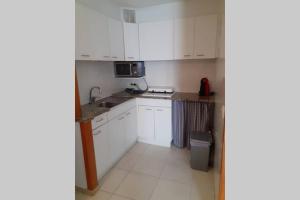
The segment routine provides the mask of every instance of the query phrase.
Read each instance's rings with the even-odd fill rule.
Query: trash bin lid
[[[212,134],[209,132],[201,132],[193,131],[195,132],[191,132],[190,137],[191,140],[195,141],[199,141],[207,143],[212,143]]]

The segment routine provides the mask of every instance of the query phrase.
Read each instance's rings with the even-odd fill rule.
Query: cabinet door
[[[110,159],[109,150],[109,146],[108,142],[109,142],[108,134],[109,136],[107,124],[105,124],[93,130],[93,135],[95,154],[96,160],[96,164],[98,180],[107,172],[110,167],[110,166],[109,157]]]
[[[109,37],[109,33],[108,18],[105,16],[95,11],[91,11],[91,23],[93,26],[91,33],[91,38],[93,46],[93,50],[95,51],[97,60],[110,60],[110,50]]]
[[[156,144],[163,146],[170,147],[171,142],[172,138],[172,131],[171,112],[171,108],[161,108],[157,107],[156,109],[155,107],[155,134]]]
[[[193,58],[194,48],[194,18],[187,18],[185,19],[178,19],[174,20],[174,55],[175,59],[191,59]]]
[[[139,106],[138,109],[138,135],[139,139],[146,141],[153,141],[154,139],[154,111],[153,107],[145,106]]]
[[[98,12],[76,2],[76,34],[75,36],[76,40],[75,44],[76,48],[75,52],[77,60],[110,60],[109,33],[108,18]]]
[[[124,23],[124,35],[125,53],[125,60],[130,61],[135,60],[139,60],[139,37],[138,28],[138,24],[132,23]]]
[[[90,38],[90,33],[91,25],[89,19],[89,9],[86,7],[76,2],[75,7],[75,23],[76,21],[75,28],[75,59],[78,60],[88,60],[95,59],[95,56],[91,46],[92,46]]]
[[[124,41],[123,26],[121,22],[113,19],[109,19],[109,26],[110,40],[111,60],[116,60],[120,61],[124,60]]]
[[[125,114],[125,120],[126,138],[126,150],[127,150],[136,142],[137,138],[137,108],[135,107],[131,109]]]
[[[141,60],[172,60],[173,58],[173,21],[163,21],[161,22],[157,22],[143,23],[139,24],[139,32],[140,52],[140,56]]]
[[[215,58],[216,56],[216,48],[217,28],[217,16],[215,15],[210,15],[208,16],[204,16],[198,17],[196,18],[195,27],[195,57],[198,58]]]
[[[109,122],[109,144],[111,161],[112,165],[118,160],[119,160],[125,151],[125,140],[126,134],[124,128],[124,115],[122,115],[115,118]]]

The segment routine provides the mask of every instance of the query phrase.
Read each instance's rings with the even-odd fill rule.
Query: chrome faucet
[[[90,104],[95,103],[97,97],[100,97],[101,93],[101,88],[99,87],[93,87],[90,89],[90,93],[89,102]],[[98,89],[99,91],[99,96],[93,97],[92,98],[92,93],[94,89]]]

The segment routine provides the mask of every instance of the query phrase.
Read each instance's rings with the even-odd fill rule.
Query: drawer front
[[[107,118],[107,113],[103,113],[105,114],[102,114],[98,116],[95,117],[92,121],[92,129],[96,129],[97,127],[101,126],[107,122],[108,121]]]
[[[132,100],[129,100],[112,108],[111,109],[108,113],[107,116],[109,121],[125,112],[136,106],[136,100],[134,99],[130,99]]]
[[[158,99],[142,98],[137,98],[137,105],[140,106],[145,106],[162,107],[171,107],[172,103],[171,104],[171,100],[167,99]]]

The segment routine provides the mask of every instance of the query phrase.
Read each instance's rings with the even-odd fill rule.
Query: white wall
[[[80,99],[81,105],[85,104],[89,102],[89,96],[90,88],[94,86],[100,86],[102,90],[102,97],[106,97],[111,95],[112,93],[119,92],[121,89],[119,85],[118,84],[118,80],[114,78],[114,71],[113,62],[87,61],[76,61],[76,67],[78,82],[79,91],[80,95]]]
[[[146,72],[146,80],[150,86],[169,86],[174,87],[175,91],[182,92],[199,92],[200,86],[200,82],[201,78],[208,77],[212,91],[215,87],[215,60],[182,60],[180,61],[157,61],[145,62]],[[141,81],[134,79],[123,79],[119,79],[120,86],[124,88],[128,86],[132,82],[143,84]]]
[[[151,21],[166,20],[175,18],[188,17],[192,17],[202,15],[214,14],[218,13],[218,1],[220,0],[189,0],[187,1],[170,3],[161,5],[142,8],[140,8],[136,10],[136,14],[137,22],[144,22]]]
[[[85,5],[91,8],[92,9],[96,10],[104,15],[105,15],[112,18],[119,20],[121,19],[121,15],[120,8],[118,5],[113,2],[109,0],[76,0],[76,3],[80,3]]]

